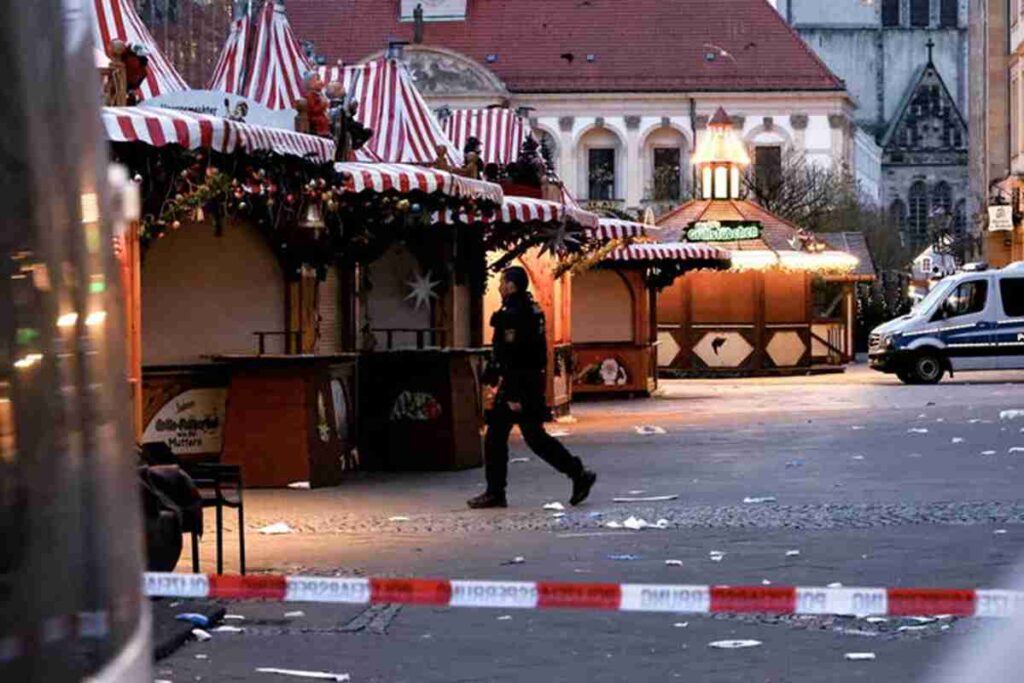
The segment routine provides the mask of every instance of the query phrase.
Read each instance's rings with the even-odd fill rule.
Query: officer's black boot
[[[504,494],[495,494],[486,492],[467,501],[468,507],[472,509],[507,508],[507,501]]]
[[[579,475],[573,479],[573,489],[570,504],[574,506],[579,505],[588,497],[592,487],[597,479],[596,473],[585,468]]]

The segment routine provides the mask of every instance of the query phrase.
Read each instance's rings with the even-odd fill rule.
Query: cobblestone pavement
[[[512,456],[530,460],[512,464],[509,510],[471,512],[462,501],[480,490],[482,472],[359,476],[332,490],[247,492],[247,537],[250,570],[294,573],[688,583],[993,587],[1005,585],[1024,547],[1024,419],[1001,419],[1001,411],[1024,408],[1024,375],[965,375],[935,387],[903,387],[890,378],[857,367],[845,375],[780,379],[669,382],[649,401],[586,403],[573,408],[577,422],[557,425],[566,444],[601,474],[591,501],[558,517],[541,506],[568,496],[568,484],[517,443]],[[397,609],[383,615],[352,608],[252,603],[229,607],[251,619],[251,630],[191,645],[157,666],[164,680],[262,680],[254,667],[263,666],[351,673],[353,681],[686,680],[710,681],[930,680],[944,672],[945,657],[997,625],[968,620],[874,620],[826,617],[639,615],[561,612],[501,614],[486,610]],[[764,645],[749,650],[713,651],[706,644],[720,638],[754,638]],[[608,527],[631,516],[666,527],[636,532]],[[256,528],[285,520],[297,533],[262,537]],[[675,495],[675,500],[656,503],[615,503],[615,497]],[[875,651],[876,661],[846,662],[845,652]],[[667,433],[641,437],[634,427],[661,426]],[[204,565],[213,557],[210,535],[204,541]],[[302,609],[303,617],[284,619],[284,611]],[[726,554],[720,563],[708,559],[712,549]],[[507,564],[516,555],[526,558],[520,566]],[[664,565],[669,558],[683,561],[679,568]]]

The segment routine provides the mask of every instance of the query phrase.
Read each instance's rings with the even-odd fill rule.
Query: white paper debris
[[[800,556],[801,552],[800,550],[792,549],[794,550],[790,550],[786,551],[785,556],[788,557],[793,557]]]
[[[1006,529],[995,529],[993,533],[997,535],[1003,535],[1008,533]]]
[[[683,567],[683,561],[676,559],[668,559],[664,561],[666,566],[677,567]]]
[[[204,642],[210,640],[212,637],[210,633],[202,629],[198,628],[193,628],[191,634],[200,642]]]
[[[722,551],[713,551],[715,550],[709,552],[709,560],[716,562],[721,562],[724,558],[726,553]]]
[[[981,455],[986,456],[996,455],[996,451],[994,450],[986,450],[981,452]]]
[[[350,675],[346,673],[341,674],[329,672],[308,671],[284,669],[268,667],[260,667],[255,670],[259,673],[265,673],[300,678],[321,680],[334,681],[337,683],[344,683],[350,681]]]
[[[677,622],[673,624],[674,629],[675,628],[687,628],[689,624],[689,622]]]
[[[868,623],[875,624],[884,623],[889,620],[885,617],[880,617],[876,616],[874,617],[867,617],[866,620]]]
[[[544,504],[543,507],[544,510],[557,511],[563,511],[565,508],[563,504],[559,502],[549,502],[551,503]]]
[[[924,419],[928,416],[927,415],[923,413],[918,415],[918,419]]]
[[[284,612],[284,618],[300,618],[305,616],[304,612],[300,610]]]
[[[839,582],[834,582],[827,585],[828,588],[842,588],[843,584]]]
[[[530,461],[530,458],[526,457],[517,457],[509,459],[509,464],[522,463],[526,463]]]
[[[1009,420],[1024,418],[1024,410],[1018,409],[1012,410],[1004,410],[1000,412],[1000,419]]]
[[[844,659],[851,661],[872,661],[876,659],[875,653],[869,652],[851,652],[844,655]]]
[[[850,428],[855,431],[859,431],[864,429],[864,426],[859,425],[855,425]]]
[[[498,621],[505,621],[512,620],[512,616],[510,615],[502,615],[497,618]]]
[[[1008,450],[1009,453],[1024,453],[1024,447],[1010,447]]]
[[[644,490],[631,490],[627,493],[632,496],[641,495],[647,492]]]
[[[301,490],[309,490],[311,487],[309,481],[299,481],[288,484],[288,488],[292,489]]]
[[[951,441],[953,444],[957,444],[964,443],[965,439],[961,437],[953,437]]]
[[[645,520],[630,516],[622,523],[623,527],[633,530],[641,530],[648,527],[649,525]]]
[[[929,624],[937,622],[939,618],[936,615],[935,617],[929,616],[911,616],[907,619],[914,622],[918,624]]]
[[[613,502],[618,503],[634,503],[657,502],[663,502],[672,501],[678,499],[679,495],[672,495],[637,497],[623,497],[613,498]]]
[[[222,620],[229,621],[242,621],[247,620],[245,616],[237,614],[225,614]]]
[[[709,643],[708,647],[719,649],[736,649],[756,647],[762,645],[762,642],[757,640],[722,640]]]
[[[193,657],[198,660],[204,660],[208,659],[208,655],[204,653],[200,653],[202,654],[197,654]]]
[[[218,633],[241,633],[245,632],[245,628],[227,625],[223,625],[213,629],[213,632]]]
[[[410,521],[410,518],[406,516],[395,516],[387,518],[389,522],[403,522]]]
[[[930,431],[926,428],[912,428],[908,430],[908,433],[922,434],[926,434]]]
[[[853,455],[851,459],[854,460],[861,461],[865,459],[866,458],[862,455]]]
[[[772,582],[770,580],[764,579],[763,579],[761,583],[766,586],[771,585]]]
[[[634,426],[634,428],[637,434],[644,435],[662,435],[668,433],[663,427],[648,425]]]
[[[605,524],[606,528],[617,529],[621,529],[623,525],[618,522],[614,521],[610,521]]]
[[[969,420],[970,425],[971,424],[976,424],[981,422],[982,420],[979,418],[973,418]]]
[[[776,498],[772,496],[766,496],[762,497],[746,497],[743,499],[743,503],[748,504],[756,504],[771,503],[776,502]]]
[[[286,522],[278,522],[258,529],[258,532],[265,535],[277,535],[294,533],[294,530]]]
[[[516,565],[525,563],[525,558],[522,556],[515,556],[505,564],[509,564]]]
[[[900,626],[897,630],[897,632],[911,632],[927,630],[929,626],[925,625],[906,625]]]
[[[565,517],[566,513],[562,512],[556,512],[551,515],[552,520],[553,519],[560,519]]]

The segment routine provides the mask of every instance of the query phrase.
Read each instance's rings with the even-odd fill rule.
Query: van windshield
[[[910,315],[916,317],[924,314],[933,308],[934,304],[945,297],[951,286],[952,282],[948,278],[937,283],[925,297],[912,308]]]

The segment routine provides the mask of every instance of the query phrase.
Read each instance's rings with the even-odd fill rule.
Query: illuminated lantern
[[[743,143],[733,128],[732,121],[723,108],[719,107],[708,125],[708,131],[699,146],[693,162],[701,178],[702,198],[722,200],[740,199],[741,173],[750,163],[750,159]]]

